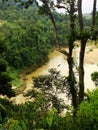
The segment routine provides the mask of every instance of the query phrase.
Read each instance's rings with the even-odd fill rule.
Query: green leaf
[[[10,119],[10,121],[9,130],[23,130],[19,125],[19,121],[18,120]]]
[[[25,124],[23,120],[22,119],[20,126],[21,124],[22,130],[27,130],[26,124]]]
[[[53,122],[53,112],[52,111],[48,111],[47,115],[46,120],[49,126],[51,127]]]

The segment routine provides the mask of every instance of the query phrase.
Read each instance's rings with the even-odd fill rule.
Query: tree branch
[[[56,4],[55,7],[57,7],[59,9],[63,8],[63,9],[67,10],[68,13],[69,11],[68,7],[63,6],[58,4]]]
[[[68,58],[69,54],[66,50],[61,50],[58,52],[60,52],[66,56],[67,56]]]

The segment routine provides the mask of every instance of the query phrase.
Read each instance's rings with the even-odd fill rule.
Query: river
[[[49,61],[44,65],[39,68],[35,71],[30,74],[29,73],[26,77],[27,81],[26,79],[26,90],[25,88],[24,93],[28,91],[27,90],[31,89],[32,87],[32,77],[37,77],[35,76],[41,75],[48,74],[48,70],[51,68],[55,68],[60,71],[61,74],[64,75],[68,75],[68,65],[66,60],[66,56],[59,52],[55,50],[49,54]],[[88,88],[89,89],[91,90],[95,88],[95,86],[93,82],[91,80],[91,73],[98,70],[97,63],[98,59],[95,59],[97,60],[92,62],[94,63],[86,62],[86,58],[85,57],[85,62],[84,66],[85,72],[85,92]],[[26,99],[27,100],[23,95],[23,93],[22,93],[18,95],[14,98],[12,99],[17,103],[25,103]],[[78,59],[79,58],[78,51],[79,53],[79,48],[76,48],[74,51],[75,59]],[[88,47],[86,50],[86,54],[88,54]],[[98,49],[97,51],[97,56],[98,54]],[[96,57],[96,54],[95,55]],[[90,58],[91,60],[91,57]]]

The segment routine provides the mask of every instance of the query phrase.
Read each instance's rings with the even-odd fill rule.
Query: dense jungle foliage
[[[72,107],[69,107],[61,103],[64,101],[60,100],[58,101],[56,94],[60,92],[65,92],[65,88],[61,87],[66,82],[62,82],[64,77],[60,77],[59,72],[53,71],[50,75],[36,78],[34,79],[35,83],[35,87],[39,85],[44,93],[40,93],[32,92],[31,95],[35,100],[32,102],[27,102],[24,104],[16,104],[12,102],[5,98],[4,99],[0,98],[0,130],[57,130],[97,130],[98,128],[98,88],[92,92],[88,90],[85,100],[81,104],[76,113],[73,121],[72,112]],[[37,8],[31,7],[27,9],[23,9],[20,5],[14,7],[6,5],[0,4],[0,94],[7,95],[8,97],[15,96],[15,92],[12,91],[12,76],[15,80],[15,77],[19,78],[17,72],[18,71],[24,71],[27,73],[34,70],[38,67],[45,63],[48,59],[48,54],[53,48],[55,44],[55,37],[53,32],[53,28],[50,20],[47,16],[39,14]],[[54,15],[58,29],[58,32],[60,40],[60,44],[63,46],[67,46],[67,35],[69,31],[69,15],[59,14],[54,11]],[[91,23],[90,19],[84,18],[85,27],[89,29],[89,24]],[[60,113],[64,108],[68,108],[68,111],[64,117],[60,116]],[[53,96],[53,85],[57,86],[57,90]],[[52,109],[49,109],[49,99],[53,104]],[[92,77],[95,82],[96,77]],[[47,84],[51,86],[47,88]],[[12,74],[14,71],[16,74]],[[76,23],[77,25],[77,20]]]
[[[50,48],[51,50],[51,45],[54,46],[55,42],[55,36],[54,38],[53,28],[50,20],[48,16],[42,15],[39,14],[37,9],[36,6],[32,7],[30,7],[27,9],[21,9],[21,7],[15,7],[4,4],[0,8],[0,38],[0,44],[4,44],[6,46],[5,57],[4,57],[7,62],[8,62],[9,66],[13,67],[18,70],[19,69],[26,69],[30,67],[31,70],[36,70],[34,69],[45,63],[48,59],[47,55],[48,55]],[[69,19],[68,15],[61,14],[54,12],[54,17],[58,28],[58,32],[61,46],[62,45],[67,45],[67,35],[69,31],[68,27],[69,25]],[[86,28],[88,25],[88,21],[90,24],[90,19],[84,19],[85,24]]]
[[[59,116],[58,111],[54,106],[52,109],[48,109],[46,110],[45,108],[48,101],[46,101],[44,95],[40,94],[41,95],[36,95],[34,102],[27,102],[24,104],[17,105],[12,103],[13,102],[6,100],[8,99],[0,99],[0,130],[56,130],[54,129],[61,130],[97,130],[98,126],[98,89],[95,90],[91,92],[92,91],[89,91],[87,92],[88,100],[83,101],[77,111],[76,115],[73,120],[72,114],[71,111],[71,107],[70,110],[66,113],[66,117],[63,113],[63,116],[65,117]]]
[[[47,61],[47,56],[49,52],[50,46],[50,39],[47,35],[47,31],[51,34],[53,32],[49,31],[51,32],[48,31],[49,29],[43,24],[46,20],[46,18],[38,21],[37,18],[36,13],[38,12],[34,11],[32,13],[32,9],[28,11],[19,10],[21,11],[15,10],[14,9],[12,14],[11,12],[11,8],[10,10],[3,11],[5,10],[1,10],[1,14],[6,17],[2,19],[2,16],[1,18],[1,22],[2,26],[0,26],[1,34],[0,32],[0,37],[2,37],[0,43],[4,43],[6,45],[5,58],[4,56],[5,60],[9,63],[9,66],[13,67],[16,69],[25,69],[26,67],[28,68],[32,66],[32,70],[34,70],[34,69],[42,64]],[[33,16],[32,18],[28,18],[31,16]],[[30,16],[26,15],[29,14],[30,14]],[[50,24],[49,21],[48,24]],[[30,13],[31,11],[31,15]],[[11,13],[11,17],[10,15]],[[34,16],[35,14],[35,18]]]

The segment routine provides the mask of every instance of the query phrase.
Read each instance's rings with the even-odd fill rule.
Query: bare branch
[[[65,50],[61,50],[58,52],[60,52],[68,57],[69,55],[69,53]]]
[[[66,9],[66,7],[64,6],[62,6],[58,4],[56,4],[55,7],[57,7],[59,10],[59,8],[63,8]]]
[[[64,5],[56,4],[55,7],[59,8],[57,9],[62,9],[62,8],[68,11],[66,12],[70,12],[69,11],[68,7],[62,6]]]

